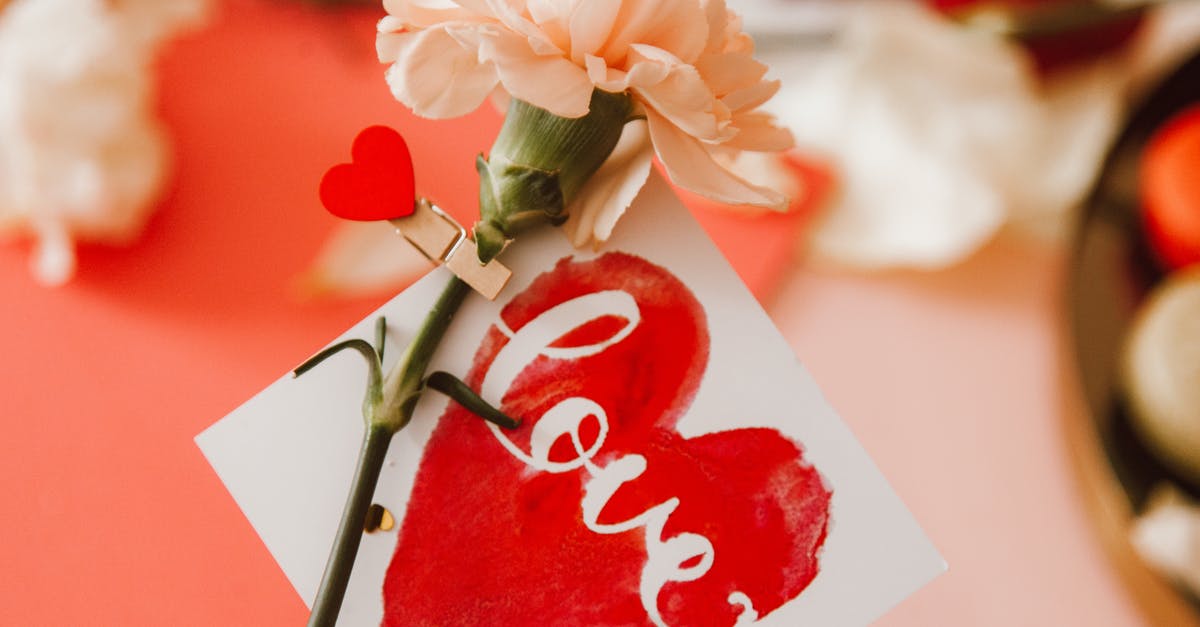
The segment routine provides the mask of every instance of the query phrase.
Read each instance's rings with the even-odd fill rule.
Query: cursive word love
[[[644,527],[647,562],[641,574],[638,596],[652,623],[666,627],[658,606],[658,595],[667,583],[693,581],[705,575],[712,566],[716,552],[709,538],[696,533],[681,533],[666,539],[661,536],[668,519],[681,503],[678,497],[669,498],[624,521],[601,523],[600,514],[623,485],[640,477],[648,469],[645,456],[627,453],[602,466],[596,463],[611,426],[604,408],[590,398],[576,396],[563,399],[544,412],[532,426],[528,452],[516,444],[494,425],[487,424],[497,441],[513,456],[535,470],[554,474],[583,470],[589,475],[581,502],[582,520],[588,529],[598,534],[618,534]],[[513,333],[501,321],[498,326],[509,341],[500,349],[482,381],[481,394],[486,399],[502,399],[524,369],[540,356],[567,361],[599,354],[627,338],[642,320],[635,298],[623,290],[607,290],[580,296],[551,307]],[[603,340],[581,346],[553,347],[560,338],[590,322],[612,316],[625,321],[623,326]],[[751,622],[758,617],[749,598],[739,591],[729,596],[729,602],[742,608],[737,624]],[[567,459],[551,459],[551,446],[566,436],[574,447],[574,456]],[[599,428],[593,442],[585,446],[581,431],[590,418],[596,421]]]

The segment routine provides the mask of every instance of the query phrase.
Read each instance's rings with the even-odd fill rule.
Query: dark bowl
[[[1144,509],[1152,488],[1167,481],[1200,500],[1200,490],[1164,466],[1146,449],[1132,429],[1127,406],[1118,386],[1122,344],[1133,315],[1149,290],[1164,276],[1143,236],[1137,191],[1138,165],[1145,146],[1157,128],[1182,109],[1200,101],[1200,53],[1196,53],[1166,77],[1137,107],[1107,158],[1080,222],[1066,287],[1069,334],[1085,411],[1069,417],[1069,439],[1092,511],[1104,541],[1128,585],[1156,624],[1200,625],[1200,601],[1171,586],[1139,562],[1128,541],[1131,520]]]

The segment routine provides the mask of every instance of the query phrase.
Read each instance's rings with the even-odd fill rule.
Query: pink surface
[[[499,119],[488,110],[450,123],[417,120],[391,100],[370,51],[375,11],[330,14],[303,5],[263,0],[229,0],[210,28],[173,46],[161,63],[161,111],[177,146],[176,176],[141,242],[127,249],[84,246],[78,279],[58,291],[36,287],[26,272],[27,246],[0,246],[2,413],[5,427],[0,469],[8,505],[0,521],[0,559],[9,584],[0,588],[0,623],[18,625],[293,625],[303,622],[306,610],[196,448],[192,437],[379,304],[382,297],[345,302],[300,302],[291,287],[335,222],[318,207],[315,187],[326,167],[345,160],[353,134],[372,123],[399,127],[413,148],[419,190],[465,218],[475,203],[474,155],[486,147]],[[952,570],[881,622],[886,625],[1139,625],[1086,522],[1062,442],[1057,305],[1061,258],[1044,250],[1000,245],[952,273],[861,276],[805,269],[789,278],[770,309],[801,357],[949,560]],[[759,222],[710,215],[706,221],[746,279],[763,295],[791,247],[793,221]]]
[[[902,604],[878,624],[889,627],[1054,625],[1131,626],[1144,624],[1103,553],[1085,510],[1067,450],[1061,413],[1076,409],[1074,393],[1059,380],[1071,365],[1062,341],[1062,284],[1066,256],[1040,244],[1001,239],[956,269],[934,274],[897,272],[865,276],[815,269],[804,270],[788,281],[770,312],[833,405],[852,428],[950,564],[949,572]]]

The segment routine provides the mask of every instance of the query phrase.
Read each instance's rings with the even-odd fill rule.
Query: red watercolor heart
[[[319,189],[321,202],[330,213],[341,218],[360,221],[388,220],[413,214],[415,198],[415,182],[411,156],[404,140],[398,132],[385,126],[371,126],[360,132],[352,144],[352,162],[337,165],[328,170],[322,179]]]
[[[519,451],[531,451],[532,432],[554,423],[552,408],[573,398],[592,399],[601,411],[579,413],[578,443],[563,435],[546,448],[548,463],[568,463],[603,439],[586,467],[555,472],[539,470],[507,450],[490,427],[453,403],[441,418],[425,450],[384,585],[384,625],[652,625],[641,588],[651,555],[648,526],[601,534],[589,526],[617,525],[661,504],[677,500],[657,537],[664,540],[694,534],[709,541],[713,558],[707,570],[694,579],[668,581],[649,596],[664,625],[734,625],[747,600],[761,618],[797,596],[816,575],[827,528],[830,494],[816,469],[806,463],[799,447],[772,428],[738,429],[685,438],[674,428],[691,404],[707,365],[709,339],[704,311],[687,288],[664,269],[631,255],[612,253],[590,262],[562,261],[503,308],[502,323],[488,330],[467,379],[478,390],[498,371],[512,370],[514,378],[503,395],[502,409],[526,420],[518,431],[502,433]],[[629,294],[636,305],[636,326],[625,315],[611,314],[543,334],[546,347],[580,353],[567,359],[560,352],[502,364],[522,336],[552,315],[545,312],[581,297],[616,290]],[[581,504],[589,490],[598,491],[599,476],[638,457],[645,463],[642,474],[619,485],[590,522]],[[675,562],[681,569],[698,568],[703,559],[686,553]],[[609,431],[602,435],[600,412]],[[732,604],[734,592],[746,595]],[[579,350],[604,344],[603,350]]]

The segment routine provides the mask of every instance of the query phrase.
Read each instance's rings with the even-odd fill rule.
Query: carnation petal
[[[669,67],[665,64],[654,61],[640,61],[636,63],[627,71],[609,67],[603,58],[588,54],[585,58],[585,65],[589,78],[597,88],[611,92],[621,92],[636,87],[647,87],[658,83],[665,79],[669,73]]]
[[[557,27],[565,27],[569,19],[575,3],[570,0],[524,0],[525,7],[533,21],[540,26],[544,26],[549,23],[553,23]]]
[[[530,17],[544,35],[552,41],[557,48],[565,53],[569,53],[571,49],[570,22],[575,3],[567,0],[527,0],[526,4]],[[573,60],[577,62],[572,55]]]
[[[491,13],[505,26],[512,31],[527,38],[529,47],[538,55],[562,55],[566,52],[555,43],[540,26],[525,18],[515,6],[513,0],[488,0],[487,4]],[[520,2],[521,6],[526,3]]]
[[[646,112],[650,135],[655,150],[672,181],[680,186],[719,202],[735,205],[747,204],[782,211],[786,210],[789,204],[786,196],[774,190],[754,185],[735,175],[714,161],[706,146],[674,125],[656,112],[648,108]]]
[[[596,53],[610,36],[618,14],[621,0],[581,0],[571,15],[569,25],[571,59],[578,64],[584,63],[587,57]]]
[[[592,243],[599,243],[609,239],[616,224],[643,186],[649,174],[653,156],[645,121],[634,121],[625,126],[618,144],[611,155],[580,191],[576,199],[568,209],[569,215],[568,221],[563,226],[573,245],[579,247]]]
[[[491,7],[491,3],[487,0],[452,0],[453,3],[477,15],[485,17],[496,17]]]
[[[708,34],[705,46],[705,52],[718,53],[722,51],[726,37],[726,29],[728,18],[728,10],[723,0],[704,0],[705,15],[708,27]]]
[[[781,82],[776,80],[773,81],[761,81],[752,86],[729,93],[720,99],[732,111],[736,113],[755,109],[765,103],[780,90]]]
[[[467,114],[476,109],[492,91],[498,80],[495,69],[489,64],[478,62],[476,52],[465,47],[448,31],[449,26],[439,26],[413,32],[393,33],[380,33],[376,47],[382,52],[391,52],[396,60],[385,75],[393,95],[418,115],[433,118],[449,118]]]
[[[640,43],[650,45],[667,51],[687,64],[694,61],[704,49],[709,34],[707,20],[702,7],[694,0],[661,0],[653,2],[623,2],[612,30],[612,34],[605,46],[603,55],[610,65],[620,65],[624,60],[627,51],[631,45]]]
[[[483,35],[479,58],[493,62],[500,81],[512,96],[544,109],[556,115],[569,118],[580,117],[588,113],[592,89],[592,84],[585,70],[565,58],[555,55],[540,55],[535,53],[524,38],[506,31],[497,31]]]
[[[756,60],[750,54],[738,53],[714,54],[703,55],[694,65],[714,94],[721,96],[758,85],[767,71],[767,66]]]
[[[612,91],[624,90],[622,79],[624,78],[625,73],[618,70],[608,68],[603,58],[588,54],[584,57],[584,66],[588,74],[590,80],[598,87]],[[612,87],[605,87],[609,85]]]
[[[399,55],[399,51],[403,38],[399,36],[404,34],[405,26],[404,21],[396,17],[389,15],[381,19],[377,26],[376,51],[378,60],[385,63],[394,62]]]
[[[697,138],[712,141],[722,141],[731,137],[735,131],[727,127],[730,115],[727,107],[716,99],[695,68],[675,61],[669,66],[666,77],[654,84],[641,87],[634,87],[634,91],[643,101],[690,135]],[[647,58],[647,62],[657,62],[658,59],[649,58],[646,53],[652,53],[655,49],[639,45],[634,47],[638,57]]]
[[[774,123],[774,116],[758,111],[735,116],[734,125],[738,130],[738,134],[720,145],[724,147],[759,152],[768,152],[788,150],[794,146],[794,140],[791,131]]]

